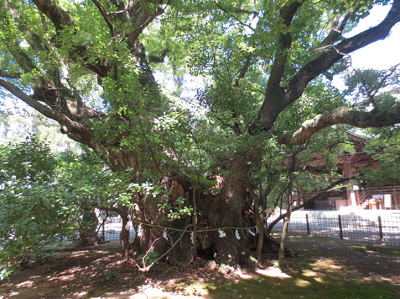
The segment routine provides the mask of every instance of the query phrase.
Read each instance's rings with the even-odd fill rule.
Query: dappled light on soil
[[[320,274],[316,272],[308,269],[306,269],[302,271],[302,275],[308,277],[316,277]]]
[[[269,267],[263,270],[261,269],[256,270],[256,273],[265,276],[270,277],[287,278],[291,278],[291,276],[281,271],[281,269],[277,267]]]
[[[284,298],[354,298],[373,299],[377,298],[394,299],[400,298],[400,282],[399,255],[390,255],[379,252],[370,253],[356,250],[350,245],[342,245],[332,240],[296,238],[289,243],[300,253],[297,257],[288,259],[290,270],[283,272],[272,264],[276,261],[276,256],[264,256],[261,268],[254,273],[246,270],[225,273],[219,265],[207,269],[207,261],[197,259],[196,264],[185,267],[173,266],[162,263],[158,264],[145,273],[139,272],[133,263],[125,261],[117,243],[107,245],[109,250],[101,250],[97,249],[58,254],[46,263],[34,264],[0,284],[0,299],[72,298],[137,299],[163,299],[238,298],[254,299],[263,298],[277,299]]]
[[[295,281],[295,285],[299,287],[307,287],[311,286],[311,283],[309,281],[301,279],[296,279]]]
[[[317,260],[316,262],[310,265],[313,269],[319,271],[323,270],[329,272],[337,272],[341,271],[344,267],[336,264],[334,263],[338,263],[336,261],[329,259],[322,258],[322,259]]]
[[[29,288],[33,286],[33,282],[32,280],[29,280],[22,282],[19,284],[17,284],[17,287],[20,288]]]

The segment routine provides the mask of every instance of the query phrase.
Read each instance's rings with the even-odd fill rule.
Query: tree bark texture
[[[212,242],[221,262],[222,263],[230,266],[234,266],[242,264],[247,265],[253,265],[247,243],[246,245],[245,231],[242,230],[244,221],[243,216],[244,204],[244,200],[246,196],[246,183],[247,175],[250,165],[245,157],[237,157],[232,163],[226,183],[224,187],[219,194],[214,197],[209,205],[203,212],[211,224],[214,229],[220,228],[224,232],[223,237],[218,230],[212,233]],[[229,228],[223,230],[224,227]]]

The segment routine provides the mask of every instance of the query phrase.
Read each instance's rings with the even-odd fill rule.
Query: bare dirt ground
[[[41,263],[33,263],[4,281],[0,282],[0,299],[57,298],[123,298],[138,299],[161,298],[210,298],[203,284],[212,283],[222,285],[241,278],[234,275],[229,276],[223,275],[216,265],[199,258],[191,267],[174,267],[164,264],[157,265],[148,272],[139,272],[137,266],[130,262],[126,262],[120,252],[118,243],[109,243],[77,251],[69,252],[60,252]],[[289,261],[291,267],[289,272],[301,271],[313,262],[313,269],[324,268],[340,268],[341,274],[346,279],[387,281],[391,284],[400,286],[400,256],[364,249],[361,244],[329,239],[294,237],[288,243],[300,254]],[[276,256],[270,255],[265,255],[262,267],[269,267],[275,262]],[[243,272],[243,276],[255,274]]]

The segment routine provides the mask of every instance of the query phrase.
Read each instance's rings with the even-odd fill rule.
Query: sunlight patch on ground
[[[237,274],[239,275],[238,276],[242,279],[252,279],[253,277],[253,276],[246,274],[245,274],[241,272]]]
[[[326,259],[320,259],[315,262],[316,263],[311,264],[311,266],[313,269],[314,270],[323,270],[327,272],[338,272],[344,268],[344,266],[341,266],[335,265],[335,261],[334,260]]]
[[[400,285],[400,276],[398,275],[394,275],[389,278],[390,277],[383,277],[385,276],[370,274],[372,275],[368,277],[364,277],[363,280],[368,282],[375,281],[385,281],[392,284],[399,285]]]
[[[26,288],[31,287],[35,284],[34,283],[32,280],[29,280],[22,282],[16,285],[16,286],[20,288],[20,287],[24,287]]]
[[[253,277],[253,276],[243,273],[240,269],[236,269],[235,271],[234,269],[234,272],[237,276],[238,277],[242,279],[252,279]]]
[[[311,283],[309,281],[301,279],[296,279],[295,281],[295,285],[299,287],[306,287],[311,285]]]
[[[30,276],[30,279],[34,280],[35,279],[41,278],[41,276],[39,275],[34,275]]]
[[[208,295],[208,291],[201,286],[200,291],[195,287],[191,287],[189,284],[181,294],[171,293],[166,292],[162,289],[157,287],[147,286],[142,287],[137,294],[130,296],[130,299],[156,299],[163,298],[167,299],[172,298],[176,299],[179,298],[203,298]],[[181,290],[178,291],[181,293]],[[144,297],[144,295],[148,297]]]
[[[74,293],[75,298],[76,297],[77,298],[81,298],[87,295],[89,293],[86,291],[82,291],[84,292]]]
[[[205,296],[207,297],[209,293],[208,289],[211,287],[208,284],[201,280],[187,279],[170,279],[164,286],[164,291],[171,292],[177,296],[183,296],[191,298],[202,298]],[[147,294],[144,290],[142,292]]]
[[[315,277],[314,280],[319,283],[323,283],[325,281],[323,279],[319,277]]]
[[[14,291],[9,294],[11,296],[15,296],[19,294],[19,292]]]
[[[69,274],[71,275],[63,275],[53,280],[62,281],[68,281],[75,280],[76,278],[74,274]],[[49,281],[51,281],[50,279]]]
[[[318,273],[314,271],[307,269],[302,271],[302,275],[308,277],[317,277],[318,275]]]
[[[325,274],[320,272],[316,272],[312,270],[308,269],[306,269],[301,271],[303,276],[312,278],[313,279],[317,282],[319,283],[323,283],[324,282],[323,278],[327,277],[326,276]]]
[[[74,252],[69,256],[74,257],[87,257],[90,252],[89,250],[82,250],[80,251],[76,251]]]
[[[256,274],[257,273],[264,276],[270,277],[287,278],[291,278],[291,276],[281,271],[280,268],[276,267],[269,267],[263,270],[261,269],[256,270]]]

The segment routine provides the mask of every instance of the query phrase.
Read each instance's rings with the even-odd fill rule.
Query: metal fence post
[[[307,233],[309,237],[310,235],[310,230],[309,221],[308,214],[306,214],[306,221]]]
[[[344,240],[343,239],[343,232],[342,225],[341,216],[342,215],[338,214],[338,218],[339,228],[340,239]]]
[[[382,223],[381,216],[378,216],[378,223],[379,233],[379,237],[380,239],[379,238],[380,243],[383,243],[383,234]]]

